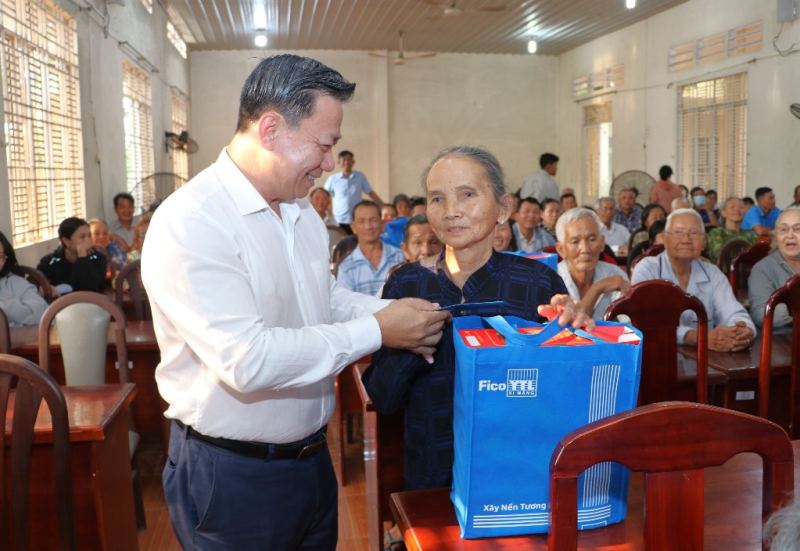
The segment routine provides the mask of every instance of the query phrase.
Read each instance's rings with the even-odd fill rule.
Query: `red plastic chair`
[[[548,551],[573,551],[577,549],[578,475],[593,465],[609,461],[621,463],[634,471],[645,473],[644,520],[645,549],[649,551],[666,551],[703,548],[704,521],[703,468],[721,465],[740,452],[755,452],[763,458],[763,476],[762,521],[792,497],[794,483],[794,459],[791,441],[781,427],[764,419],[725,409],[685,402],[654,404],[615,415],[573,431],[559,442],[550,460],[550,500],[552,507],[552,519],[548,540]]]
[[[730,264],[729,278],[731,286],[737,298],[747,294],[747,284],[752,267],[769,254],[771,247],[771,243],[759,242],[749,246],[743,251],[734,257]]]
[[[662,244],[654,244],[647,249],[644,253],[633,260],[630,267],[630,273],[632,273],[635,267],[643,258],[648,257],[657,256],[665,250],[665,246]]]
[[[661,280],[652,280],[638,283],[630,288],[625,295],[610,305],[605,314],[605,320],[612,320],[621,314],[631,318],[631,324],[643,333],[642,373],[639,396],[640,405],[676,399],[679,395],[677,353],[677,330],[681,314],[688,309],[694,311],[698,318],[697,402],[708,403],[707,359],[708,341],[708,326],[706,310],[700,299],[684,292],[677,284]]]
[[[776,307],[780,304],[786,304],[793,321],[792,334],[792,361],[789,412],[789,436],[793,438],[793,427],[800,425],[800,418],[795,417],[800,410],[796,405],[795,401],[800,395],[797,386],[800,382],[797,376],[797,368],[800,357],[800,275],[794,275],[787,281],[785,285],[772,293],[767,301],[762,331],[762,340],[759,373],[759,416],[766,418],[768,413],[771,370],[772,338],[774,314]]]

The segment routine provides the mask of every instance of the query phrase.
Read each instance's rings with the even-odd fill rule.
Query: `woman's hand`
[[[591,332],[595,327],[595,322],[584,311],[579,301],[571,299],[568,295],[554,295],[549,305],[540,305],[538,308],[538,313],[550,320],[558,318],[558,322],[562,327],[571,324],[574,329],[584,329]]]

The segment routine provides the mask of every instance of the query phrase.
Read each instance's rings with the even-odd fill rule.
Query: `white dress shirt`
[[[601,294],[593,308],[588,314],[595,320],[599,321],[604,319],[605,313],[611,303],[622,296],[621,291],[613,291],[613,292]],[[603,261],[599,261],[595,268],[592,281],[594,283],[615,275],[621,276],[624,280],[628,281],[628,276],[618,267]],[[566,260],[563,260],[557,264],[557,271],[564,282],[569,294],[570,298],[580,301],[581,299],[579,291],[573,280]]]
[[[699,260],[692,260],[691,273],[686,292],[700,299],[706,309],[709,331],[718,326],[733,326],[736,321],[743,321],[756,335],[756,328],[751,318],[745,309],[735,298],[729,281],[715,265]],[[653,280],[665,280],[680,285],[673,270],[666,251],[654,257],[645,257],[636,265],[631,276],[631,283],[636,284],[642,281]],[[697,329],[696,313],[687,310],[681,316],[677,334],[678,344],[683,344],[685,335],[688,331]]]
[[[618,249],[622,246],[628,244],[630,237],[630,232],[624,225],[616,223],[612,221],[609,229],[605,224],[601,224],[601,233],[605,238],[606,244],[611,248],[615,255],[618,254]]]
[[[560,201],[560,193],[558,185],[549,173],[544,170],[538,172],[530,175],[523,182],[520,192],[521,199],[531,197],[541,203],[546,199],[551,198]]]
[[[155,375],[160,393],[169,405],[166,417],[179,420],[206,435],[246,441],[288,443],[307,437],[327,423],[335,407],[334,376],[348,364],[380,348],[381,330],[372,315],[390,302],[341,289],[329,272],[327,229],[306,198],[280,204],[281,218],[275,213],[223,150],[216,163],[171,195],[158,209],[151,222],[142,256],[142,275],[152,306],[155,330],[162,357]]]

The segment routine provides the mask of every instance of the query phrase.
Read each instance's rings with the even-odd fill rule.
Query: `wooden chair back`
[[[50,305],[44,313],[40,322],[38,339],[39,351],[39,362],[42,369],[52,375],[50,345],[50,327],[57,313],[69,306],[80,303],[88,303],[97,305],[105,309],[116,323],[115,338],[119,376],[119,383],[129,383],[128,370],[128,358],[125,332],[127,325],[123,311],[119,306],[104,295],[98,293],[86,291],[77,291],[59,298]],[[101,339],[105,352],[107,339],[104,334]],[[65,352],[62,347],[62,357]]]
[[[767,301],[762,330],[762,340],[759,373],[759,416],[766,418],[768,414],[772,348],[773,325],[775,309],[780,304],[785,304],[793,320],[792,325],[792,346],[791,375],[789,409],[789,437],[794,438],[793,428],[800,425],[800,407],[795,403],[800,396],[800,391],[797,387],[800,383],[800,379],[797,374],[798,365],[800,358],[800,275],[794,275],[787,281],[785,285],[772,293]]]
[[[759,242],[751,245],[734,257],[730,263],[729,278],[734,294],[738,297],[747,293],[747,284],[752,267],[759,261],[769,254],[771,247],[771,243]]]
[[[4,428],[0,435],[0,452],[4,451],[8,444],[5,430],[12,384],[16,380],[16,387],[11,424],[10,454],[0,453],[0,496],[0,539],[3,543],[3,548],[24,551],[29,550],[29,497],[30,467],[35,421],[43,398],[52,418],[53,447],[59,539],[61,551],[78,549],[76,531],[68,413],[64,395],[52,377],[30,361],[14,356],[0,355],[0,427]],[[8,533],[8,506],[7,495],[11,496],[11,534]],[[5,478],[9,468],[5,465],[6,459],[10,459],[10,477]],[[10,480],[10,493],[5,486]]]
[[[639,256],[632,260],[630,268],[630,273],[632,273],[636,265],[640,262],[642,258],[647,257],[657,256],[663,252],[665,248],[663,244],[654,244],[649,247]]]
[[[677,330],[682,312],[688,310],[695,312],[698,322],[698,347],[696,400],[700,403],[708,403],[707,361],[708,339],[708,325],[705,307],[699,299],[685,292],[676,284],[661,280],[650,280],[633,285],[625,295],[611,304],[605,314],[605,320],[613,320],[620,315],[629,316],[632,325],[643,333],[642,372],[639,395],[639,404],[644,405],[678,398]]]
[[[730,277],[731,269],[731,263],[734,257],[735,257],[745,250],[750,244],[746,241],[742,239],[733,239],[724,244],[717,259],[717,265],[726,277]]]
[[[48,304],[52,303],[53,299],[50,282],[42,272],[34,268],[26,266],[19,265],[16,270],[17,274],[26,279],[27,281],[36,286],[40,293]]]
[[[550,462],[552,519],[548,540],[548,551],[573,551],[577,549],[578,475],[589,467],[602,462],[619,462],[634,471],[645,473],[644,520],[645,550],[664,551],[682,549],[703,549],[704,515],[703,468],[721,465],[740,452],[755,452],[763,458],[762,519],[758,519],[759,530],[764,519],[792,497],[794,482],[794,461],[791,441],[779,426],[764,419],[725,409],[685,402],[655,404],[614,415],[576,430],[564,437],[556,447]]]
[[[11,346],[10,328],[8,319],[3,310],[0,308],[0,354],[10,354]]]
[[[124,291],[124,286],[123,282],[127,282],[128,292],[130,297],[134,304],[134,308],[136,319],[142,321],[152,320],[152,313],[150,307],[148,296],[141,280],[141,260],[134,260],[122,268],[118,273],[115,286],[115,300],[117,305],[123,309]]]

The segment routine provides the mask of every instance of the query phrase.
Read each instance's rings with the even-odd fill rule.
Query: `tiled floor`
[[[181,548],[176,539],[171,526],[161,483],[161,473],[164,461],[160,440],[144,439],[139,452],[139,464],[148,530],[139,533],[139,551],[180,551]],[[355,443],[346,445],[345,465],[348,479],[347,487],[339,487],[339,543],[336,551],[367,551],[367,535],[365,485],[363,455],[363,445],[358,437]],[[337,472],[339,466],[334,451],[338,443],[339,433],[333,422],[329,427],[328,442]]]

